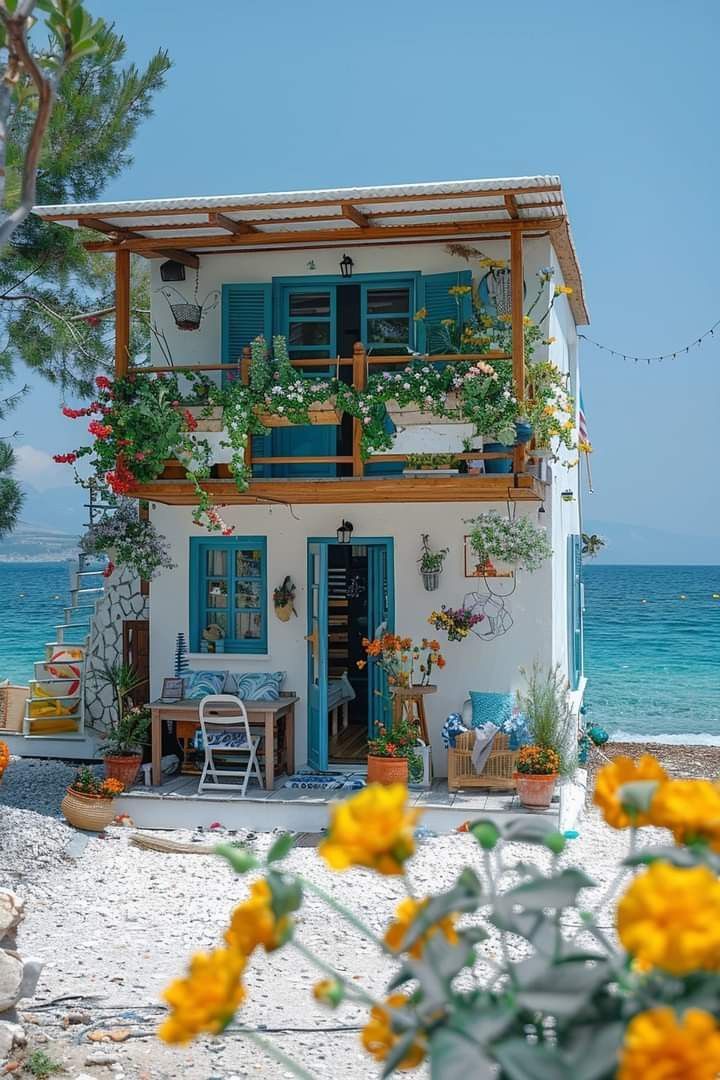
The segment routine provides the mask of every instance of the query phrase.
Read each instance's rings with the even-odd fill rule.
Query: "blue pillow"
[[[190,671],[184,676],[185,680],[184,696],[189,699],[200,699],[206,696],[222,694],[226,679],[226,670],[218,671]]]
[[[471,722],[473,728],[477,728],[489,722],[500,728],[511,720],[514,702],[513,694],[494,693],[471,691],[469,694],[472,706],[472,715]]]
[[[235,694],[244,701],[267,700],[278,700],[280,696],[280,687],[287,673],[283,671],[263,672],[229,673],[225,685],[225,692]]]

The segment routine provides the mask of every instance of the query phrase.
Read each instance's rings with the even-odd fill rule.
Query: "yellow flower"
[[[720,1028],[711,1014],[702,1009],[690,1009],[685,1012],[681,1022],[670,1007],[657,1007],[636,1015],[628,1024],[616,1080],[715,1080],[720,1070]]]
[[[334,870],[344,870],[351,866],[363,866],[371,868],[384,875],[402,874],[404,862],[413,854],[415,849],[413,829],[421,811],[407,808],[407,788],[401,784],[383,785],[373,783],[348,800],[335,804],[332,809],[328,835],[318,848],[319,853]]]
[[[544,338],[543,344],[549,346],[555,343],[557,339],[553,336],[551,336],[545,339]]]
[[[677,843],[707,842],[714,851],[720,852],[720,789],[709,780],[671,780],[661,786],[655,794],[650,809],[650,824],[671,829]]]
[[[449,288],[448,293],[452,296],[459,297],[467,294],[471,292],[471,286],[467,285],[459,285],[459,284]]]
[[[593,452],[593,448],[590,442],[584,440],[580,440],[578,444],[578,450],[586,454],[589,454]]]
[[[500,322],[501,321],[508,324],[512,322],[512,316],[509,314],[503,314],[498,317]]]
[[[429,898],[418,901],[411,898],[404,898],[396,909],[396,920],[389,925],[384,938],[385,943],[394,952],[408,951],[409,955],[414,958],[418,958],[422,955],[423,947],[427,940],[438,932],[442,932],[450,944],[457,944],[458,936],[455,928],[456,914],[450,914],[444,917],[438,922],[429,927],[427,931],[421,935],[409,950],[403,949],[403,942],[414,922],[429,903]]]
[[[618,935],[625,949],[642,964],[648,964],[678,976],[701,970],[716,971],[720,969],[720,881],[708,867],[679,868],[658,860],[631,883],[618,905],[617,914]]]
[[[417,311],[414,316],[414,320],[423,320],[427,318],[428,313],[426,308],[423,307]]]
[[[451,318],[446,318],[441,320],[441,324],[447,327],[455,325],[455,320]]]
[[[262,945],[268,953],[283,945],[293,921],[287,915],[277,919],[272,909],[272,894],[267,881],[261,879],[251,885],[249,899],[234,909],[230,926],[224,935],[227,945],[246,957],[250,955],[257,946]]]
[[[361,1032],[361,1041],[364,1049],[379,1062],[384,1061],[401,1036],[393,1032],[391,1014],[389,1010],[402,1008],[408,1006],[409,1000],[404,994],[394,994],[386,999],[385,1006],[374,1006],[371,1010],[370,1019]],[[424,1039],[418,1037],[410,1046],[406,1054],[396,1066],[401,1072],[416,1068],[425,1058],[427,1049]]]
[[[571,295],[573,292],[573,288],[565,285],[556,285],[554,291],[555,296],[564,295]]]
[[[533,325],[533,321],[531,317],[527,315],[526,314],[523,318],[523,322],[525,326]]]
[[[183,1043],[191,1041],[195,1036],[203,1032],[214,1034],[221,1032],[231,1021],[235,1012],[246,996],[244,987],[241,980],[246,961],[244,956],[231,949],[219,948],[210,953],[196,953],[191,960],[189,973],[186,978],[173,981],[163,992],[163,998],[169,1004],[171,1013],[158,1030],[159,1037],[167,1043]]]
[[[648,824],[650,820],[649,815],[635,815],[634,820],[622,807],[619,796],[619,790],[624,784],[637,781],[650,780],[663,781],[667,779],[667,774],[655,757],[644,755],[637,762],[626,756],[619,756],[598,772],[593,801],[602,811],[605,821],[614,828],[619,829],[635,824],[639,826]]]

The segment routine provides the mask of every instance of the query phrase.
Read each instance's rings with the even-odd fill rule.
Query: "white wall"
[[[235,528],[235,535],[267,535],[268,548],[268,593],[290,573],[297,587],[297,617],[284,624],[276,618],[269,598],[269,654],[257,657],[199,654],[190,661],[193,669],[227,668],[234,671],[287,670],[285,688],[296,691],[301,699],[297,715],[297,761],[300,766],[306,761],[306,645],[303,637],[307,633],[306,544],[307,536],[333,537],[342,516],[349,516],[354,525],[354,542],[361,542],[363,537],[394,537],[395,546],[396,631],[418,638],[441,635],[427,624],[427,615],[443,603],[457,608],[467,592],[483,589],[481,583],[464,577],[463,538],[467,530],[462,520],[491,507],[487,504],[445,503],[441,504],[358,504],[349,508],[325,505],[292,507],[230,506],[223,508],[224,519]],[[548,614],[550,609],[552,572],[549,563],[534,574],[521,574],[514,595],[506,602],[515,622],[510,631],[493,642],[484,642],[471,635],[464,643],[448,643],[444,650],[448,666],[437,676],[438,692],[428,703],[435,767],[438,775],[446,774],[446,757],[439,734],[447,714],[460,709],[469,689],[510,692],[523,684],[518,667],[530,665],[535,658],[545,665],[552,661]],[[193,525],[189,508],[152,505],[151,520],[168,539],[177,569],[162,574],[151,586],[151,676],[153,697],[159,694],[164,676],[172,674],[175,639],[179,630],[189,634],[189,537],[208,535]],[[429,532],[433,546],[450,548],[438,591],[425,592],[417,565],[422,532]],[[517,505],[517,513],[537,518],[537,504]],[[505,513],[504,504],[494,508]]]

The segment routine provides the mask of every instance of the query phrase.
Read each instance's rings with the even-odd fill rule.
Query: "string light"
[[[691,349],[700,347],[707,338],[714,336],[714,332],[720,327],[720,318],[706,331],[687,345],[666,353],[650,356],[638,356],[615,349],[596,341],[585,334],[579,332],[578,336],[600,350],[604,351],[615,357],[620,357],[626,361],[631,360],[636,363],[645,361],[648,365],[654,362],[659,362],[670,359],[675,359],[679,356],[689,353]]]

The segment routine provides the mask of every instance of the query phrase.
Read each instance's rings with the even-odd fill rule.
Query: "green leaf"
[[[76,4],[71,12],[70,21],[70,25],[72,36],[74,41],[78,41],[86,28],[88,20],[85,12],[80,4]]]
[[[490,821],[480,821],[470,827],[470,832],[484,850],[492,850],[496,845],[500,837],[500,833],[496,825]]]
[[[484,1080],[488,1080],[496,1075],[496,1070],[490,1059],[485,1055],[477,1043],[466,1036],[462,1031],[443,1026],[436,1029],[430,1039],[431,1061],[431,1080]]]
[[[404,936],[401,945],[403,951],[410,949],[428,930],[432,926],[451,913],[460,913],[476,911],[482,894],[482,886],[476,874],[467,867],[460,875],[452,888],[445,893],[430,898],[429,902],[413,922]]]
[[[237,847],[228,843],[224,843],[215,846],[215,853],[226,859],[230,864],[235,872],[239,874],[243,874],[250,870],[257,868],[260,864],[258,860],[248,849],[241,847]]]
[[[266,861],[268,864],[285,858],[292,848],[294,844],[294,836],[289,833],[284,833],[278,837],[272,845],[266,856]]]
[[[494,1058],[500,1065],[507,1080],[576,1080],[575,1076],[560,1052],[543,1044],[532,1045],[522,1038],[513,1038],[493,1046]]]
[[[611,978],[611,969],[606,960],[592,964],[584,961],[569,961],[564,963],[551,965],[525,979],[516,995],[517,1004],[530,1011],[554,1016],[560,1019],[568,1019],[582,1010],[594,992]],[[522,965],[518,965],[516,971],[522,976]]]
[[[283,874],[272,870],[268,872],[266,879],[272,893],[272,909],[277,919],[296,911],[302,904],[303,893],[301,884],[296,877]]]
[[[544,843],[553,853],[558,855],[562,853],[566,846],[566,840],[562,833],[558,832],[553,832],[544,838]]]
[[[614,1075],[617,1067],[617,1055],[624,1036],[625,1024],[619,1021],[604,1022],[598,1019],[595,1023],[584,1025],[575,1025],[569,1030],[565,1053],[574,1071],[575,1080],[601,1080]]]
[[[557,832],[556,827],[552,820],[539,817],[522,816],[506,821],[501,828],[504,841],[544,844],[547,836]]]
[[[644,813],[648,812],[653,797],[659,785],[659,780],[641,780],[622,784],[618,790],[618,798],[622,806],[627,812]]]
[[[541,911],[545,908],[562,908],[574,905],[581,890],[596,885],[582,870],[574,868],[566,868],[561,873],[548,878],[523,883],[499,897],[496,902],[496,911],[509,911],[516,905],[520,905],[527,911]]]

